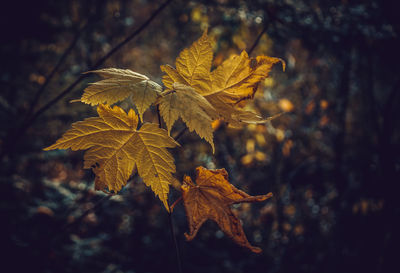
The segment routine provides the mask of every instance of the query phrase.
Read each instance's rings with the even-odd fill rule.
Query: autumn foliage
[[[248,241],[245,235],[240,221],[230,208],[231,205],[246,202],[260,202],[272,197],[272,193],[258,196],[251,196],[230,184],[228,180],[228,174],[225,169],[209,170],[202,167],[196,167],[196,182],[195,184],[189,176],[185,176],[182,187],[182,194],[187,215],[190,230],[189,234],[185,233],[186,239],[193,240],[202,224],[208,219],[215,221],[226,235],[240,245],[247,248],[256,253],[262,252],[260,248],[252,246]]]
[[[162,202],[169,213],[168,196],[171,184],[176,178],[172,177],[176,170],[173,156],[166,148],[174,148],[180,145],[169,135],[174,124],[180,118],[188,128],[209,143],[214,150],[212,121],[221,120],[232,126],[237,127],[244,123],[264,123],[270,119],[240,108],[237,103],[253,98],[261,81],[265,79],[274,64],[281,62],[284,68],[285,64],[281,59],[265,56],[250,58],[244,50],[240,55],[233,55],[211,72],[213,58],[212,43],[206,32],[188,48],[184,49],[176,59],[175,68],[168,65],[161,66],[161,70],[166,73],[163,77],[164,88],[144,75],[125,69],[110,68],[90,71],[101,76],[102,80],[91,84],[85,89],[80,101],[97,107],[98,117],[93,117],[77,122],[54,144],[44,150],[61,149],[86,150],[84,157],[84,168],[91,168],[96,175],[95,189],[117,193],[125,185],[135,171]],[[189,225],[189,233],[185,235],[188,240],[192,240],[203,223],[209,219],[215,221],[226,235],[238,244],[257,253],[262,249],[253,246],[248,242],[239,219],[231,210],[230,205],[246,202],[261,202],[271,197],[272,193],[256,196],[251,196],[230,184],[228,180],[228,174],[225,169],[213,170],[197,167],[196,184],[186,175],[181,186],[183,200]],[[148,123],[143,120],[143,114],[152,105],[156,105],[160,115],[165,122],[167,130],[160,128],[161,124]],[[131,99],[135,107],[126,112],[118,106],[109,106],[127,98]]]

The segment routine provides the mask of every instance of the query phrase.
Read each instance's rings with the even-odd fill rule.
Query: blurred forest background
[[[244,1],[218,0],[214,1],[78,0],[61,1],[10,1],[1,8],[0,80],[1,226],[1,272],[79,272],[92,273],[177,272],[177,264],[166,211],[150,190],[135,176],[118,196],[111,197],[93,190],[94,175],[88,170],[82,170],[83,153],[66,150],[43,152],[43,148],[53,143],[76,121],[95,115],[95,107],[69,101],[79,98],[87,84],[97,80],[97,76],[80,74],[96,67],[128,68],[148,76],[161,84],[160,64],[173,64],[179,52],[198,38],[206,27],[215,41],[215,67],[230,55],[255,46],[251,56],[265,55],[283,58],[288,66],[284,73],[277,64],[248,107],[266,117],[284,111],[289,112],[265,125],[248,125],[237,131],[220,124],[214,135],[216,152],[213,156],[209,145],[194,134],[186,133],[180,140],[181,148],[173,150],[177,166],[176,176],[180,181],[184,174],[192,175],[196,166],[228,169],[231,183],[253,195],[274,192],[274,198],[266,202],[235,207],[250,242],[264,249],[262,255],[253,254],[228,240],[213,222],[206,222],[193,242],[186,242],[183,235],[188,229],[182,204],[176,207],[173,217],[184,272],[253,272],[342,272],[391,272],[394,265],[398,268],[400,210],[397,201],[400,178],[399,131],[400,73],[400,19],[392,1],[321,1],[266,0]],[[101,59],[126,38],[130,40],[108,57]],[[148,111],[144,119],[157,122],[155,111]],[[178,122],[172,134],[176,134],[184,126]],[[171,200],[178,199],[179,193],[172,189]]]

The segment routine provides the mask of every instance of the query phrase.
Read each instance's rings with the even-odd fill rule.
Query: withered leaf
[[[223,97],[226,103],[230,103],[234,104],[242,100],[253,98],[254,94],[257,90],[259,83],[267,77],[274,64],[281,62],[284,70],[285,66],[284,61],[278,58],[260,55],[255,58],[250,58],[245,50],[239,55],[233,55],[226,60],[211,73],[212,85],[212,92],[203,95],[221,94]]]
[[[236,243],[256,253],[263,251],[260,248],[252,246],[247,239],[240,221],[230,208],[232,204],[247,202],[260,202],[272,197],[272,193],[256,196],[251,196],[230,184],[228,180],[228,174],[225,169],[209,170],[202,167],[196,167],[196,182],[195,184],[189,176],[185,176],[182,187],[182,195],[189,225],[189,234],[185,233],[186,240],[193,240],[199,229],[205,221],[209,219],[215,221],[224,233]]]

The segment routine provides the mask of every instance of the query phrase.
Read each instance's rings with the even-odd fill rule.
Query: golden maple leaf
[[[210,219],[216,222],[224,233],[236,243],[251,250],[256,253],[263,251],[259,248],[253,246],[248,242],[239,219],[232,211],[230,207],[233,204],[248,202],[260,202],[272,197],[272,193],[256,196],[251,196],[230,184],[228,180],[228,175],[225,169],[209,170],[202,167],[196,167],[196,185],[189,176],[185,176],[182,187],[182,195],[189,225],[189,234],[185,233],[186,240],[191,240],[195,237],[200,227],[206,220]]]
[[[156,103],[159,103],[159,107],[160,113],[166,123],[169,134],[170,133],[172,126],[179,117],[185,122],[190,131],[195,130],[199,136],[209,142],[214,152],[213,134],[212,121],[218,117],[218,115],[214,107],[202,96],[195,91],[192,87],[177,82],[172,85],[173,90],[167,91],[159,97]]]
[[[176,67],[179,74],[185,81],[180,83],[188,85],[192,87],[197,90],[202,90],[200,91],[206,92],[211,90],[211,80],[210,69],[212,64],[213,54],[211,42],[210,43],[206,30],[201,37],[188,48],[184,49],[179,55],[176,60]]]
[[[84,150],[88,149],[84,157],[84,168],[92,168],[96,175],[95,188],[102,190],[106,187],[111,191],[118,192],[127,182],[135,166],[137,167],[138,173],[146,185],[151,187],[152,191],[158,196],[168,210],[167,198],[170,183],[174,179],[171,174],[175,172],[174,158],[165,148],[172,148],[180,145],[168,135],[166,130],[159,128],[158,124],[145,123],[137,130],[138,118],[132,109],[127,113],[118,106],[111,107],[107,105],[100,104],[97,109],[99,116],[90,118],[74,123],[71,128],[54,144],[43,150],[61,149]]]
[[[265,79],[274,64],[281,62],[285,70],[285,65],[284,61],[278,58],[263,56],[258,56],[255,58],[249,58],[248,54],[244,51],[239,55],[233,55],[210,73],[213,55],[212,57],[212,45],[205,31],[200,39],[192,44],[189,48],[183,50],[176,60],[176,69],[168,65],[161,66],[161,70],[166,73],[163,77],[163,82],[167,89],[172,90],[173,86],[176,82],[190,86],[207,99],[214,107],[222,118],[232,126],[237,126],[243,123],[263,123],[270,119],[265,119],[258,115],[252,112],[246,111],[236,107],[237,103],[244,100],[253,98],[260,82]]]
[[[96,105],[102,103],[111,104],[125,99],[130,96],[137,109],[141,119],[143,120],[142,115],[147,109],[156,99],[162,90],[161,86],[151,80],[146,76],[132,71],[128,69],[108,68],[86,72],[87,73],[96,73],[105,79],[93,83],[85,89],[80,101],[92,105]]]

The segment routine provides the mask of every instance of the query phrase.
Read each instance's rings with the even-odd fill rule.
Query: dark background
[[[160,64],[173,64],[178,53],[198,38],[207,26],[215,44],[214,67],[231,54],[256,46],[251,56],[263,54],[283,58],[288,66],[284,73],[278,64],[248,107],[266,116],[285,111],[289,112],[265,125],[248,125],[237,131],[221,124],[213,134],[217,152],[213,155],[209,145],[194,134],[186,133],[180,140],[182,148],[173,150],[177,167],[176,177],[181,180],[184,174],[192,175],[196,166],[228,169],[231,183],[253,195],[273,192],[276,197],[264,203],[238,206],[234,209],[241,219],[250,242],[263,248],[263,254],[254,254],[234,244],[219,231],[216,224],[207,221],[193,242],[185,242],[183,233],[188,230],[182,203],[176,207],[173,217],[184,272],[342,272],[391,272],[398,268],[399,242],[399,207],[397,200],[400,177],[399,136],[400,68],[400,23],[397,8],[389,1],[273,1],[175,1],[169,3],[141,32],[99,66],[126,68],[145,74],[161,84]],[[165,210],[149,189],[136,176],[119,195],[111,198],[93,190],[93,173],[82,169],[83,153],[61,150],[42,152],[43,148],[53,143],[76,121],[95,115],[95,108],[69,100],[79,98],[87,84],[99,78],[85,75],[73,88],[66,89],[113,48],[141,26],[163,2],[139,0],[120,0],[72,1],[10,1],[1,8],[0,80],[1,226],[1,272],[119,272],[177,272],[177,264]],[[153,108],[145,114],[145,120],[158,122]],[[171,201],[179,198],[179,192],[171,189]],[[183,128],[182,122],[177,122],[173,135]]]

